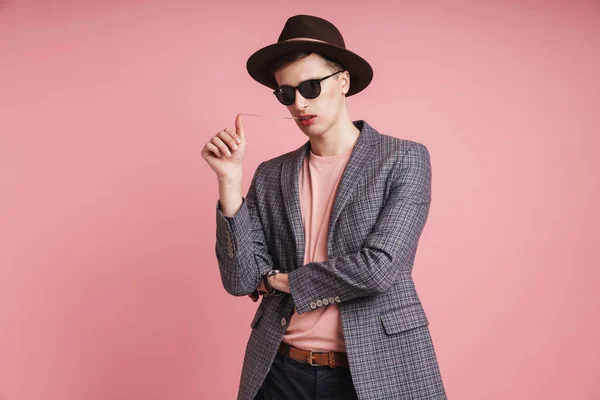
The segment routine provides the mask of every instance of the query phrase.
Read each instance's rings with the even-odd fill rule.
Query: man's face
[[[316,115],[312,122],[296,120],[297,124],[304,133],[309,136],[319,136],[328,130],[340,118],[345,99],[344,94],[349,90],[349,77],[348,72],[343,72],[321,81],[321,94],[316,99],[305,99],[297,90],[295,96],[295,102],[287,107],[291,115],[298,117],[302,115]],[[298,86],[304,80],[322,78],[338,71],[332,71],[321,56],[313,53],[309,56],[295,62],[281,69],[274,74],[278,85]]]

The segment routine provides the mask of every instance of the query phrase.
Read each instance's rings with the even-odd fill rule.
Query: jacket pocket
[[[250,324],[251,328],[255,328],[264,312],[264,308],[259,306],[259,307],[256,312],[254,317]]]
[[[390,335],[402,332],[429,324],[429,322],[422,306],[419,302],[402,308],[389,311],[380,314],[380,318],[382,322],[386,334]]]

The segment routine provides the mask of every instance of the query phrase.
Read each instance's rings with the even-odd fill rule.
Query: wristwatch
[[[281,270],[271,270],[262,276],[263,284],[267,291],[263,296],[278,296],[282,294],[283,293],[275,289],[270,285],[269,281],[269,277],[273,275],[275,275],[282,272]]]

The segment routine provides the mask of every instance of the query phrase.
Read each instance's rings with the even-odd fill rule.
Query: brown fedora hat
[[[278,57],[288,53],[292,53],[301,51],[315,53],[325,56],[337,62],[350,73],[350,88],[346,96],[350,96],[359,92],[366,88],[373,78],[373,70],[369,63],[363,58],[346,48],[344,40],[340,32],[333,24],[326,20],[315,16],[307,15],[295,15],[288,19],[279,37],[278,42],[262,48],[251,55],[247,61],[247,71],[254,80],[274,90],[279,86],[274,77],[269,71],[270,64]]]

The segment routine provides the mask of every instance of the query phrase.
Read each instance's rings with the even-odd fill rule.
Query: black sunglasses
[[[281,86],[273,92],[281,104],[288,106],[294,103],[295,101],[296,88],[302,96],[307,99],[313,99],[319,96],[321,92],[321,81],[322,81],[343,71],[339,71],[319,79],[312,79],[301,82],[298,86],[281,85]]]

